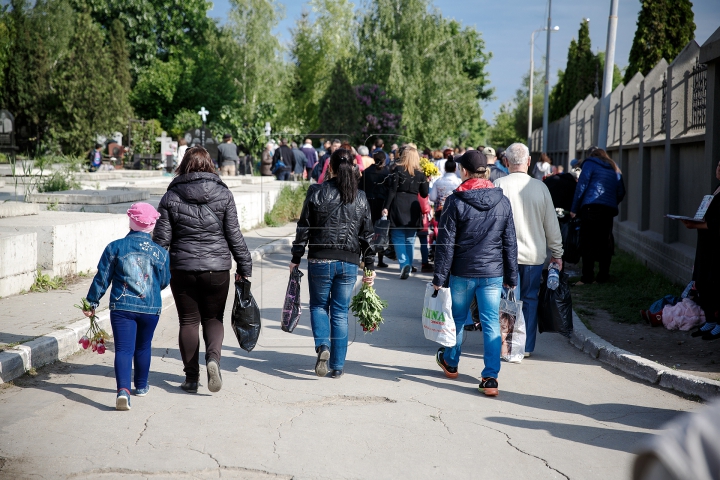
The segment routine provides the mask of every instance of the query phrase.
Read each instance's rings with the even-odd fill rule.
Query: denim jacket
[[[98,265],[98,269],[87,295],[87,300],[94,308],[98,307],[100,298],[105,294],[112,281],[109,306],[111,310],[121,310],[139,313],[159,315],[162,309],[161,290],[167,287],[170,281],[170,260],[166,250],[153,242],[150,234],[131,230],[124,238],[111,242],[105,249]]]

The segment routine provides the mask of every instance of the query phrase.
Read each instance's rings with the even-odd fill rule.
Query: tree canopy
[[[695,26],[692,4],[689,0],[641,0],[641,9],[638,15],[637,27],[629,56],[629,62],[623,81],[627,84],[638,71],[645,76],[663,57],[670,63],[694,37]]]

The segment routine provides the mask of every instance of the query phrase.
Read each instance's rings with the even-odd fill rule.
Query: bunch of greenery
[[[350,307],[352,312],[358,319],[359,322],[364,332],[372,332],[378,330],[380,324],[384,322],[382,315],[382,310],[389,304],[378,296],[373,286],[364,282],[360,290],[351,300]],[[370,276],[374,273],[369,270],[365,270],[365,276]]]

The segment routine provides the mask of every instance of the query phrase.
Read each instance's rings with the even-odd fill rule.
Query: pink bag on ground
[[[669,330],[676,330],[687,331],[706,322],[704,312],[696,303],[686,297],[685,299],[673,306],[667,304],[662,311],[662,321],[665,327]]]

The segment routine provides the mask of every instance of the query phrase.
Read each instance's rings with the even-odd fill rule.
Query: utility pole
[[[547,27],[543,27],[532,32],[530,46],[531,44],[530,61],[528,104],[528,124],[527,145],[530,151],[532,151],[532,129],[533,107],[533,103],[534,91],[533,87],[534,73],[534,47],[535,35],[540,32],[547,30]],[[559,31],[559,26],[554,26],[551,31]]]
[[[599,148],[606,149],[607,145],[610,99],[614,69],[614,61],[616,38],[618,15],[618,0],[611,0],[611,5],[608,26],[607,40],[604,71],[602,95],[600,109],[598,144]]]
[[[549,109],[549,85],[550,63],[551,29],[551,12],[552,0],[548,0],[548,10],[547,33],[546,58],[545,73],[543,117],[543,128],[542,151],[547,152],[548,148],[548,131]]]

